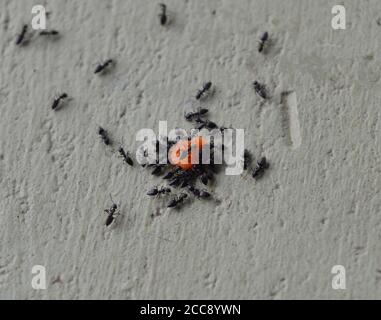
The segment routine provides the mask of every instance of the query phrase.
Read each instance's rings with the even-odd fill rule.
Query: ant
[[[160,176],[162,173],[164,165],[162,164],[152,164],[154,165],[149,165],[150,167],[154,167],[153,171],[150,173],[155,176]]]
[[[196,128],[199,130],[203,130],[201,129],[206,128],[210,130],[218,128],[218,126],[213,122],[209,120],[204,120],[200,118],[197,118],[196,121],[200,125]]]
[[[18,36],[16,41],[16,45],[20,45],[24,42],[26,33],[27,33],[28,27],[28,25],[24,25],[21,32]]]
[[[204,96],[205,96],[208,91],[209,91],[212,86],[212,82],[208,82],[204,84],[203,84],[202,88],[199,90],[198,91],[195,98],[197,99],[195,100],[199,100]]]
[[[166,25],[168,21],[167,12],[167,8],[165,4],[161,3],[159,5],[161,9],[161,13],[159,15],[160,23],[162,26]]]
[[[129,154],[128,150],[126,153],[122,146],[120,146],[118,150],[118,151],[120,155],[123,159],[128,165],[133,166],[133,161],[129,155]]]
[[[153,196],[164,195],[171,193],[171,189],[167,187],[162,186],[160,189],[157,187],[155,187],[148,191],[147,195],[149,196]]]
[[[106,130],[101,127],[99,127],[98,132],[98,133],[105,144],[108,145],[108,146],[112,144],[110,139]]]
[[[175,176],[181,172],[181,169],[179,168],[175,168],[177,169],[174,169],[166,174],[163,178],[165,180],[169,180],[171,179],[175,177],[173,176]]]
[[[269,168],[269,164],[267,161],[266,157],[262,157],[260,161],[257,162],[256,166],[253,171],[252,174],[253,178],[259,178],[263,175],[265,170]]]
[[[201,182],[205,185],[207,185],[210,179],[211,181],[212,177],[209,173],[205,172],[201,174],[200,178]]]
[[[258,52],[262,52],[263,51],[265,47],[265,43],[267,42],[268,38],[268,32],[265,32],[261,37],[259,41],[258,50]]]
[[[53,110],[57,110],[61,101],[67,98],[69,96],[65,93],[64,93],[60,95],[55,97],[54,100],[53,105],[52,103],[52,108]]]
[[[192,111],[185,113],[185,119],[188,121],[192,121],[195,117],[199,118],[207,113],[208,113],[208,109],[204,108],[201,108],[197,111]]]
[[[192,194],[198,198],[208,198],[212,195],[210,193],[204,190],[200,190],[192,186],[189,186],[188,189]]]
[[[267,99],[267,95],[265,87],[258,82],[256,81],[254,81],[253,84],[256,94],[260,96],[261,98],[266,99]]]
[[[168,180],[173,178],[175,174],[175,172],[173,171],[171,171],[167,173],[163,178],[164,180]]]
[[[173,187],[178,187],[179,185],[183,183],[183,181],[181,177],[176,177],[168,184]]]
[[[184,200],[189,196],[185,193],[181,193],[173,199],[172,200],[168,205],[168,208],[172,208],[177,207],[184,202]]]
[[[189,186],[189,181],[185,180],[184,180],[181,185],[180,188],[184,188]]]
[[[114,202],[112,199],[111,194],[110,197],[113,204],[110,209],[103,210],[108,216],[105,222],[105,224],[107,227],[112,224],[115,219],[120,213],[116,211],[118,207]]]
[[[98,64],[94,72],[94,74],[97,74],[103,71],[110,65],[115,62],[111,59],[106,60],[105,62]]]
[[[38,34],[41,36],[55,36],[59,35],[59,32],[55,30],[51,30],[49,31],[46,30],[42,31]]]

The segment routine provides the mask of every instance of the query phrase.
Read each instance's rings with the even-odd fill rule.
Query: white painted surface
[[[0,298],[66,299],[105,298],[131,299],[210,298],[289,298],[379,298],[381,293],[380,188],[380,51],[381,28],[376,22],[381,15],[381,1],[342,1],[347,9],[347,29],[334,31],[331,27],[333,1],[292,0],[166,1],[175,19],[169,28],[158,26],[158,7],[155,1],[73,1],[44,1],[51,15],[47,26],[62,31],[63,37],[55,43],[38,38],[22,49],[13,44],[22,24],[31,20],[31,0],[0,1],[0,202]],[[246,129],[246,146],[258,157],[264,153],[272,167],[263,179],[256,182],[248,175],[237,177],[219,176],[212,190],[221,203],[195,202],[178,212],[166,210],[164,203],[146,198],[146,190],[160,181],[141,168],[130,169],[102,145],[96,133],[98,123],[110,131],[113,139],[135,148],[134,135],[142,127],[158,128],[158,120],[168,120],[170,126],[186,126],[180,106],[207,79],[216,83],[216,96],[208,103],[212,120],[222,125]],[[301,146],[291,150],[280,94],[287,91],[296,92]],[[109,193],[121,206],[123,216],[115,230],[105,230],[103,210],[110,206]],[[103,79],[92,74],[96,62],[109,56],[118,60],[115,71]],[[31,270],[34,265],[46,265],[47,290],[33,291]],[[346,290],[333,290],[331,269],[335,264],[346,267]],[[52,96],[64,90],[74,99],[57,114],[50,110]],[[266,57],[257,53],[257,39],[264,30],[269,31],[273,44]],[[271,94],[270,102],[261,102],[250,87],[253,80],[265,83]],[[150,215],[158,210],[162,215],[152,220]]]

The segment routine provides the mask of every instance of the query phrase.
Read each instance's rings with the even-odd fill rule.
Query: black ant
[[[155,187],[148,191],[147,195],[150,196],[166,195],[170,193],[171,193],[171,189],[167,187],[162,186],[161,188]]]
[[[105,144],[108,145],[108,146],[112,144],[110,139],[106,130],[101,127],[99,127],[98,132],[98,133]]]
[[[201,182],[205,185],[207,185],[210,179],[211,181],[212,177],[209,173],[205,172],[201,174],[200,178]]]
[[[198,198],[208,198],[212,195],[210,193],[204,190],[200,190],[192,186],[189,186],[188,189],[192,194]]]
[[[200,124],[199,125],[197,128],[199,130],[203,130],[201,129],[206,128],[210,130],[218,128],[217,124],[209,120],[205,120],[197,117],[196,122]]]
[[[200,198],[205,198],[203,199],[208,198],[212,195],[210,193],[204,190],[200,190]]]
[[[267,99],[267,95],[266,91],[265,86],[260,84],[259,82],[255,81],[254,80],[253,84],[256,94],[258,94],[261,98],[266,99]]]
[[[269,168],[269,164],[267,161],[266,157],[262,157],[260,161],[257,162],[256,166],[253,171],[252,174],[253,178],[259,178],[263,175],[265,170]]]
[[[24,42],[25,36],[27,32],[28,28],[28,25],[24,25],[21,32],[18,36],[16,41],[16,45],[20,45]]]
[[[175,171],[171,171],[167,173],[163,178],[164,180],[168,180],[173,178],[175,174]]]
[[[180,188],[190,187],[189,186],[189,184],[190,182],[186,180],[184,180],[180,186]]]
[[[195,98],[198,100],[199,100],[204,96],[205,96],[208,91],[209,91],[212,86],[212,82],[208,82],[204,84],[203,84],[202,88],[199,90],[198,91]]]
[[[164,165],[160,164],[152,164],[154,165],[149,165],[149,167],[154,167],[153,171],[150,173],[155,176],[160,176],[162,174]]]
[[[133,166],[133,161],[131,157],[129,156],[129,152],[124,150],[122,146],[120,146],[118,150],[118,151],[120,155],[123,159],[128,165]]]
[[[268,37],[268,32],[264,32],[259,41],[258,50],[258,52],[262,52],[264,49],[266,41],[267,43]]]
[[[159,15],[160,23],[162,26],[166,25],[168,21],[167,12],[167,8],[165,4],[161,3],[159,5],[161,9],[161,13]]]
[[[55,30],[43,30],[45,31],[41,31],[39,34],[39,35],[44,36],[55,36],[59,35],[59,32]]]
[[[52,108],[53,110],[57,110],[61,101],[67,98],[69,96],[65,93],[62,94],[54,98],[54,103],[53,101]]]
[[[110,65],[114,62],[112,59],[109,59],[104,62],[99,64],[98,64],[94,72],[94,74],[95,74],[99,73],[103,71]]]
[[[176,168],[166,174],[163,178],[165,180],[169,180],[171,179],[182,171],[181,170],[180,168]]]
[[[181,178],[181,177],[176,177],[168,184],[173,187],[177,187],[184,182],[183,181]]]
[[[111,194],[110,197],[113,204],[110,209],[103,210],[108,216],[105,222],[105,224],[107,227],[112,224],[115,219],[119,214],[119,212],[117,213],[116,211],[118,207],[114,202],[111,197]]]
[[[178,187],[183,188],[187,187],[193,178],[192,174],[193,174],[192,170],[190,171],[184,171],[179,174],[176,178],[174,178],[170,184],[171,185],[176,186],[180,186]]]
[[[168,205],[168,208],[172,208],[177,207],[184,202],[184,200],[189,196],[185,193],[181,193],[173,199],[172,200]]]
[[[197,111],[192,111],[185,113],[185,118],[187,121],[191,121],[195,118],[199,118],[207,113],[208,113],[208,109],[204,108],[201,108]]]
[[[213,179],[213,176],[204,166],[200,165],[201,166],[194,166],[191,171],[193,173],[194,177],[199,178],[201,182],[205,185],[207,185],[209,181]],[[212,143],[210,146],[212,151],[213,148]]]

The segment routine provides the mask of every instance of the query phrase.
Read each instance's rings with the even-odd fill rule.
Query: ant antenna
[[[115,204],[115,203],[111,195],[111,192],[109,195],[112,203]]]

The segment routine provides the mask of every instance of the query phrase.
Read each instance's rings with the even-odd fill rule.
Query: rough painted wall
[[[159,26],[157,1],[125,0],[43,1],[49,11],[48,28],[58,29],[63,36],[55,42],[37,37],[24,47],[16,47],[15,40],[24,22],[30,24],[32,0],[0,1],[0,298],[43,299],[143,299],[215,298],[219,299],[378,298],[381,292],[380,189],[380,51],[381,27],[376,23],[381,14],[381,1],[340,1],[347,8],[347,30],[333,30],[331,9],[336,1],[288,0],[165,1],[174,19],[168,28]],[[158,129],[158,120],[167,120],[169,127],[188,127],[180,106],[207,80],[213,81],[217,91],[208,104],[211,119],[222,125],[245,129],[245,144],[255,157],[266,155],[272,167],[257,183],[248,173],[241,176],[219,175],[211,189],[218,201],[196,201],[179,211],[167,210],[164,201],[148,199],[147,189],[162,182],[140,167],[130,168],[102,144],[97,134],[98,125],[105,126],[115,141],[122,141],[131,150],[136,150],[135,133],[143,127]],[[105,229],[103,210],[110,206],[109,193],[121,206],[122,216],[115,228]],[[33,265],[45,265],[47,274],[47,290],[35,291],[31,285]],[[339,264],[346,268],[346,290],[333,290],[331,268]],[[96,62],[109,57],[116,59],[115,71],[104,77],[97,77],[93,73]],[[73,99],[57,113],[50,108],[54,94],[66,91]],[[258,36],[268,30],[273,43],[267,55],[257,53]],[[272,98],[264,103],[254,93],[251,84],[255,80],[265,83]],[[161,213],[152,220],[151,213]]]

